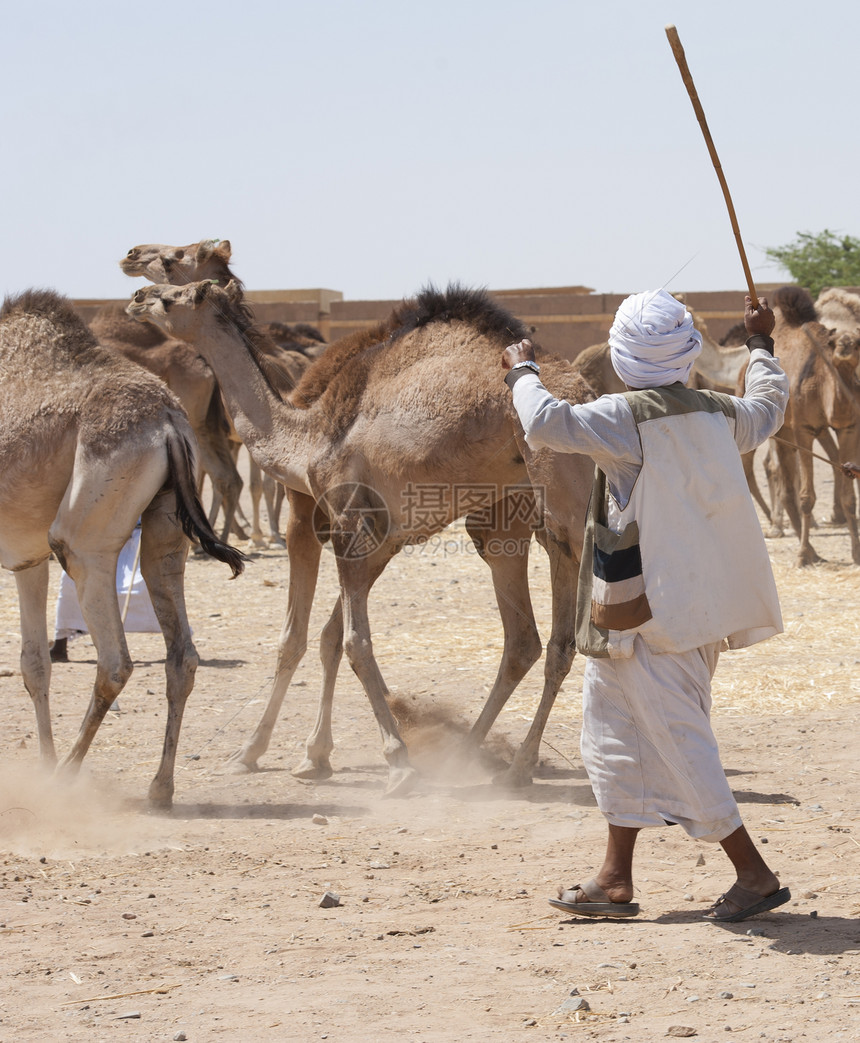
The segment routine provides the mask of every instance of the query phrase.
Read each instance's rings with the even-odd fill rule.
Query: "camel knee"
[[[576,652],[576,646],[573,637],[564,641],[550,641],[547,647],[545,670],[545,677],[558,678],[559,684],[570,671]]]
[[[306,634],[299,634],[289,633],[279,639],[278,647],[277,670],[279,672],[286,668],[295,668],[304,656],[307,649],[307,639]]]
[[[539,660],[543,652],[543,647],[537,631],[536,627],[529,627],[519,638],[510,652],[510,661],[520,674],[524,674]]]
[[[108,706],[123,689],[132,675],[133,664],[131,659],[127,652],[106,662],[101,656],[97,667],[94,693],[99,699],[108,701]]]
[[[344,650],[351,667],[356,674],[361,676],[364,668],[374,661],[371,641],[369,637],[363,637],[353,634],[347,637],[344,642]]]

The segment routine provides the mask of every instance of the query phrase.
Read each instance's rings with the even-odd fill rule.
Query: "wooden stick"
[[[743,245],[735,212],[727,184],[707,123],[686,59],[675,25],[668,24],[665,30],[683,81],[688,93],[700,126],[722,189],[740,256],[753,308],[757,308],[759,302]]]

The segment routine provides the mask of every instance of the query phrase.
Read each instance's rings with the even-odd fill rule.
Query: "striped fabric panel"
[[[597,522],[594,535],[591,616],[594,625],[610,630],[628,630],[643,624],[653,617],[646,597],[637,525],[633,523],[621,534],[613,533]]]

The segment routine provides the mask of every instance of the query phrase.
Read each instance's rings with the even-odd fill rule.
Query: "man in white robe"
[[[529,447],[588,454],[597,465],[577,597],[577,648],[586,655],[581,752],[597,802],[609,825],[605,860],[593,880],[562,890],[553,906],[582,916],[634,916],[633,853],[640,828],[679,823],[693,838],[720,843],[733,864],[738,879],[707,914],[711,920],[734,922],[785,903],[791,896],[764,861],[744,827],[722,767],[710,721],[711,681],[721,647],[744,647],[783,630],[768,554],[743,475],[740,454],[755,449],[781,426],[788,399],[788,381],[773,354],[773,315],[763,298],[756,310],[746,298],[745,317],[750,355],[744,398],[690,390],[685,386],[702,342],[685,307],[663,289],[630,296],[619,308],[609,338],[613,367],[630,390],[578,406],[554,398],[541,383],[532,345],[527,340],[506,349],[502,361]]]

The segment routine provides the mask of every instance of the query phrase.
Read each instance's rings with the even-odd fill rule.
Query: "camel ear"
[[[241,288],[236,280],[230,280],[225,288],[225,292],[228,298],[231,303],[237,303],[241,302],[243,295]]]
[[[232,254],[231,244],[229,240],[220,240],[214,252],[219,256],[224,263],[228,263]]]
[[[195,258],[197,263],[202,263],[209,259],[215,251],[220,240],[202,240],[198,245]]]
[[[208,295],[211,288],[214,284],[211,280],[205,280],[193,284],[192,301],[193,306],[198,306]]]

